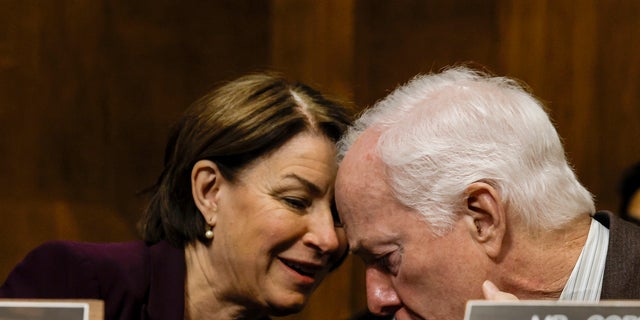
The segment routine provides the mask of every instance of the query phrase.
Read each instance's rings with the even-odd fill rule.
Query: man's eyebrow
[[[371,251],[366,248],[361,241],[358,241],[354,243],[349,243],[349,250],[351,254],[360,256],[365,257],[363,256],[371,255]]]
[[[315,195],[316,194],[321,194],[322,192],[320,187],[308,180],[296,174],[292,173],[291,173],[284,176],[285,179],[291,178],[296,180],[300,183],[311,193]]]
[[[379,243],[380,239],[376,240],[368,239],[360,239],[349,243],[349,250],[351,254],[356,255],[366,260],[375,258],[386,254],[396,249],[398,245],[391,242],[380,242]]]
[[[359,245],[361,244],[356,244],[356,245],[353,249],[350,244],[349,249],[350,254],[358,257],[362,259],[367,265],[373,262],[378,256],[375,254],[370,250],[369,251],[366,247]]]
[[[362,250],[360,243],[357,243],[353,245],[349,244],[349,250],[351,254],[358,255],[362,254],[364,250]]]

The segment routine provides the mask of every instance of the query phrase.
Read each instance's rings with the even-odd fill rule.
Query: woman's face
[[[243,304],[249,303],[268,308],[275,315],[300,311],[310,295],[326,275],[333,262],[346,251],[346,239],[342,229],[336,224],[337,214],[332,214],[334,191],[334,182],[337,169],[334,144],[325,137],[309,132],[302,132],[274,152],[254,162],[242,171],[235,183],[223,182],[217,192],[217,208],[214,239],[209,251],[217,278],[212,281],[223,285],[222,294]]]

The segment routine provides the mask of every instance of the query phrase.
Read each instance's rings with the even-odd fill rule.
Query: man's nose
[[[366,274],[366,284],[368,308],[373,313],[379,315],[392,315],[403,305],[392,284],[390,275],[374,267],[367,267]]]

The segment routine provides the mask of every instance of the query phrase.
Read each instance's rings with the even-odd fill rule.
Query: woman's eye
[[[292,197],[286,197],[282,199],[288,206],[292,208],[297,210],[301,210],[307,208],[308,206],[308,201],[307,201],[303,199]]]
[[[337,208],[335,202],[333,202],[331,206],[331,211],[332,217],[334,224],[335,227],[343,227],[343,222],[342,222],[338,213]]]

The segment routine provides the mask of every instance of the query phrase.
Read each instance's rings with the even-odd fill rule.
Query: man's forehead
[[[371,181],[368,183],[363,184],[355,190],[345,194],[346,198],[342,206],[338,208],[344,224],[344,228],[351,246],[369,248],[376,247],[382,243],[388,243],[399,231],[396,227],[398,221],[403,220],[408,213],[403,210],[392,197],[392,193],[386,189],[383,183],[379,181]]]
[[[386,219],[385,208],[392,203],[392,193],[384,173],[384,166],[376,151],[376,144],[381,134],[375,130],[369,129],[363,132],[348,150],[340,166],[336,183],[336,199],[339,213],[344,223],[344,227],[351,244],[359,246],[361,241],[369,242],[381,235],[380,229],[387,227],[384,221]],[[372,234],[373,229],[377,231]]]
[[[350,215],[349,223],[345,223],[344,228],[352,252],[356,254],[370,251],[373,248],[377,247],[390,241],[394,238],[394,231],[391,225],[385,222],[385,217],[383,216],[377,217],[367,212],[360,212]]]
[[[344,158],[339,168],[337,180],[338,184],[342,184],[344,188],[356,187],[360,184],[367,184],[373,175],[382,178],[383,168],[382,162],[378,156],[376,150],[376,146],[379,136],[378,132],[368,129],[359,136],[346,153]]]
[[[358,160],[368,159],[374,156],[377,148],[376,147],[378,141],[380,137],[381,133],[373,128],[369,128],[362,133],[353,143],[349,149],[346,153],[345,158],[351,158],[357,161]]]
[[[352,162],[345,166],[340,168],[338,174],[336,181],[335,195],[339,210],[371,211],[381,204],[389,201],[392,197],[392,192],[385,177],[382,162],[376,159],[369,159],[364,161]]]

